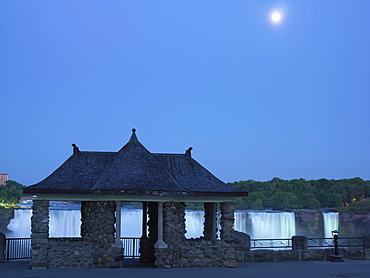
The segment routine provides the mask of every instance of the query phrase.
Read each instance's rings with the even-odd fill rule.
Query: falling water
[[[277,212],[255,211],[235,211],[235,229],[248,234],[253,238],[264,239],[266,238],[270,239],[289,238],[296,234],[294,212]],[[80,237],[80,231],[81,219],[80,209],[70,209],[66,210],[56,209],[50,209],[50,237]],[[132,209],[122,208],[121,213],[121,237],[140,237],[142,234],[142,209]],[[7,228],[12,232],[5,235],[10,238],[23,237],[30,237],[32,209],[16,209],[14,212],[14,219],[11,220]],[[186,210],[186,238],[196,238],[202,236],[203,232],[204,211],[190,211]],[[323,213],[324,223],[325,237],[331,237],[331,231],[338,228],[338,213]]]
[[[337,212],[325,212],[324,214],[323,212],[324,230],[324,237],[327,238],[332,238],[332,231],[337,230],[338,230],[339,222],[339,213]]]
[[[235,223],[235,229],[242,232],[246,233],[250,235],[252,239],[283,239],[290,238],[296,233],[295,222],[295,217],[293,212],[276,212],[254,211],[236,211],[235,214],[236,218]]]
[[[14,212],[14,218],[10,220],[9,224],[8,224],[7,228],[10,232],[11,233],[6,233],[6,237],[10,238],[29,238],[31,233],[31,222],[32,210],[30,209],[15,209]]]
[[[204,211],[188,210],[190,211],[186,211],[185,215],[186,223],[185,221],[186,227],[186,235],[185,233],[186,238],[197,238],[203,236],[203,231],[204,215]]]
[[[58,209],[50,209],[49,213],[50,221],[49,226],[50,228],[49,233],[50,237],[80,237],[81,214],[79,209],[70,209],[66,210]],[[14,217],[10,222],[7,228],[10,232],[5,235],[9,238],[26,238],[30,237],[31,231],[31,223],[32,209],[16,209],[14,212]],[[121,237],[140,237],[142,234],[142,209],[127,209],[121,208]],[[203,231],[204,211],[186,211],[186,237],[189,238],[193,237],[196,238],[202,236]]]

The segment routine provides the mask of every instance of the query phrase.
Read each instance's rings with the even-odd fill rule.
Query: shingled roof
[[[92,152],[80,151],[77,146],[73,144],[74,150],[72,155],[58,168],[49,176],[40,182],[24,189],[25,193],[95,194],[143,195],[144,196],[153,195],[182,196],[208,196],[212,195],[239,196],[246,196],[247,192],[238,190],[222,182],[191,157],[191,147],[183,154],[162,154],[149,152],[138,140],[134,128],[131,137],[127,144],[117,152]]]

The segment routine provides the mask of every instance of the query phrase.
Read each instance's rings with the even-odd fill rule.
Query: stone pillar
[[[147,235],[147,211],[148,203],[146,202],[142,202],[143,209],[142,224],[142,235],[140,239],[140,246],[139,250],[140,256],[140,262],[150,262],[150,257],[149,259],[148,253],[150,253],[150,248],[148,243],[149,243]]]
[[[292,250],[306,250],[307,248],[307,237],[305,236],[293,236],[292,239]]]
[[[141,240],[143,240],[147,239],[147,206],[148,206],[147,202],[142,202],[143,206],[143,210],[142,225],[142,235]]]
[[[163,204],[163,237],[167,248],[156,248],[155,253],[155,266],[158,268],[166,268],[179,267],[183,262],[184,252],[185,234],[185,203],[171,202],[167,202]],[[202,256],[199,252],[197,255]]]
[[[0,263],[3,263],[5,260],[5,253],[6,239],[5,235],[1,232],[0,233]]]
[[[165,202],[163,208],[164,230],[164,240],[169,247],[174,247],[178,249],[182,247],[185,240],[186,240],[185,235],[186,231],[185,230],[185,203],[181,202]]]
[[[122,247],[121,234],[121,201],[116,201],[116,218],[115,216],[116,223],[116,227],[115,240],[113,246],[114,247]]]
[[[157,248],[167,248],[167,244],[163,241],[163,202],[158,202],[158,238],[157,242],[156,242],[154,247]]]
[[[220,209],[221,211],[221,218],[220,222],[221,226],[220,235],[223,248],[222,253],[223,251],[222,257],[224,258],[223,265],[225,267],[235,268],[238,266],[238,262],[236,260],[235,251],[235,247],[234,228],[233,230],[234,222],[234,215],[235,207],[233,203],[229,202],[221,203]]]
[[[115,240],[114,236],[115,230],[114,226],[116,218],[115,216],[116,206],[116,202],[112,201],[85,201],[87,202],[82,202],[81,211],[82,218],[81,233],[82,238],[91,242],[93,248],[91,251],[93,255],[93,263],[95,267],[106,268],[115,268],[122,267],[123,253],[122,245],[119,247],[112,246]]]
[[[205,239],[216,239],[217,237],[216,233],[217,231],[217,213],[216,208],[217,204],[215,203],[204,203],[205,213],[204,229],[203,233]]]
[[[47,267],[48,244],[49,232],[49,200],[34,200],[32,209],[33,213],[31,219],[31,258],[30,265],[32,269],[46,269]]]
[[[233,229],[235,217],[234,216],[235,207],[233,203],[225,202],[221,204],[221,218],[220,223],[221,225],[220,236],[222,240],[232,240],[234,237],[234,229]]]
[[[363,238],[364,249],[369,250],[370,248],[370,234],[366,234],[368,235],[364,235]]]
[[[146,225],[148,226],[148,237],[143,240],[140,241],[140,262],[151,263],[155,262],[155,255],[154,246],[158,238],[157,234],[158,232],[158,207],[157,203],[151,202],[150,201],[147,205],[148,211],[149,220],[148,220]]]

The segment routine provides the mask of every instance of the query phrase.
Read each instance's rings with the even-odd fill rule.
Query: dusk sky
[[[83,151],[117,151],[129,140],[132,128],[136,128],[138,139],[149,151],[157,153],[183,153],[190,145],[194,148],[192,154],[195,159],[224,182],[230,182],[250,179],[264,181],[277,177],[284,179],[337,179],[358,177],[370,180],[370,1],[327,0],[323,1],[292,0],[280,1],[224,1],[169,0],[165,1],[25,1],[1,0],[0,5],[0,83],[1,117],[0,173],[8,173],[10,179],[28,185],[41,181],[63,163],[72,153],[71,143],[75,143]],[[273,22],[270,15],[277,10],[281,15],[280,22]]]

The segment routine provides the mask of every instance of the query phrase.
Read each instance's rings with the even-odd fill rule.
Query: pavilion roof
[[[134,128],[131,137],[127,144],[117,152],[102,152],[80,151],[77,146],[73,144],[74,152],[64,163],[45,179],[24,189],[24,193],[75,194],[106,194],[146,196],[151,195],[182,196],[246,196],[247,192],[236,189],[222,182],[191,157],[191,147],[183,154],[169,154],[151,153],[141,144],[137,138]]]

